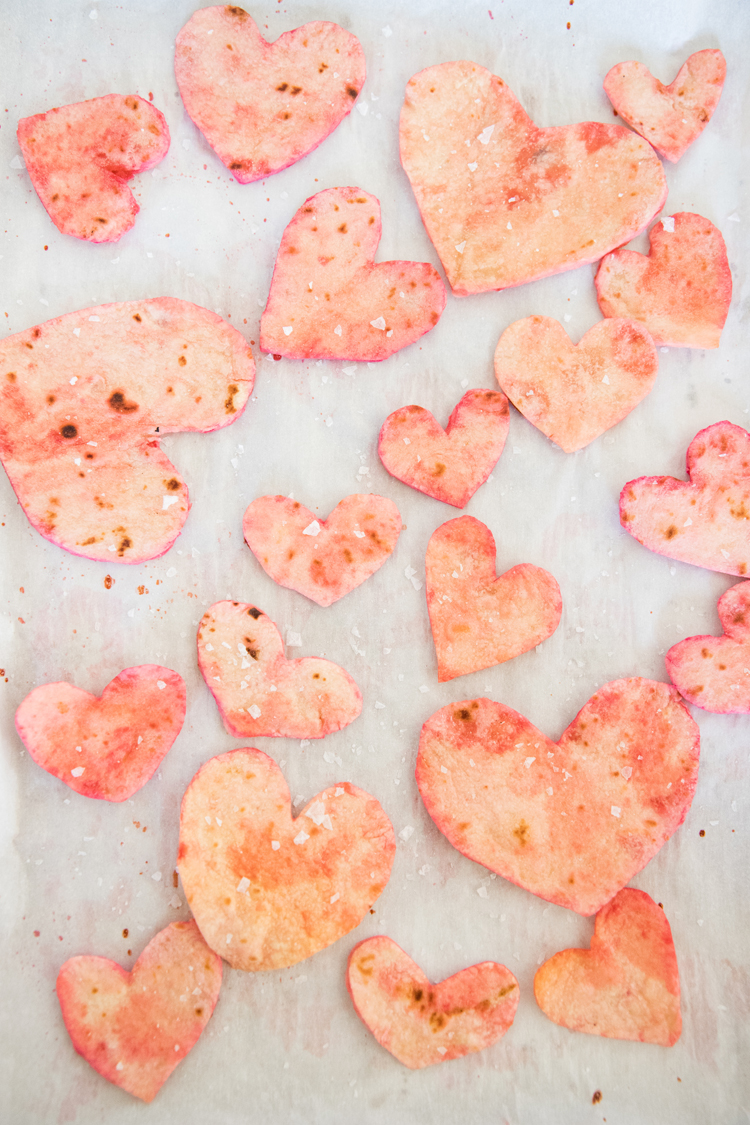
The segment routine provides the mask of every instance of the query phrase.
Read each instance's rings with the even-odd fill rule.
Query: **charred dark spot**
[[[227,6],[226,11],[230,14],[234,16],[239,19],[246,19],[248,14],[245,10],[240,7],[236,6]]]
[[[288,88],[288,84],[285,82],[276,87],[277,91],[281,92],[285,92]]]
[[[94,221],[101,224],[105,224],[109,221],[106,218],[102,217],[96,217]]]
[[[288,120],[291,116],[290,112],[285,112],[282,116],[283,121],[284,120]]]
[[[140,314],[137,313],[133,315],[132,319],[140,323],[142,320],[142,318]]]
[[[173,491],[180,489],[180,482],[176,478],[172,478],[166,482],[165,481],[165,486],[168,490]]]
[[[257,620],[261,615],[261,611],[254,607],[250,607],[247,612],[250,616]]]
[[[350,85],[347,89],[347,94],[353,99],[357,97],[359,91],[355,88]]]
[[[78,432],[76,426],[72,424],[66,424],[61,428],[60,432],[63,437],[67,439],[72,439],[76,437]]]
[[[123,556],[126,550],[132,547],[132,540],[128,537],[123,537],[118,547],[118,551],[117,552],[119,557]]]
[[[129,414],[138,410],[138,404],[127,402],[123,392],[119,391],[115,391],[110,397],[108,401],[111,408],[118,413]]]
[[[230,164],[230,170],[240,170],[244,168],[244,162],[239,161],[235,161]]]
[[[295,96],[297,95],[302,91],[302,87],[298,86],[293,86],[290,91],[291,96]]]
[[[423,989],[414,989],[413,993],[413,997],[416,1002],[420,1002],[423,997]]]

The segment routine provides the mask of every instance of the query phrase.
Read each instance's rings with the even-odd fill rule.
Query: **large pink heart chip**
[[[674,688],[654,680],[632,679],[607,683],[592,697],[556,743],[511,708],[484,698],[450,704],[438,711],[423,725],[416,770],[417,783],[428,813],[453,846],[473,860],[548,901],[586,915],[594,914],[651,860],[684,819],[696,788],[699,753],[699,731]]]
[[[494,962],[475,964],[436,984],[432,984],[417,964],[389,937],[377,936],[361,942],[352,949],[347,966],[347,988],[357,1013],[379,1043],[408,1068],[418,1069],[483,1050],[501,1038],[512,1026],[519,998],[518,981],[507,968]]]
[[[241,7],[221,5],[197,10],[176,37],[175,75],[187,112],[225,165],[242,185],[282,170],[316,148],[351,111],[366,75],[364,51],[356,37],[332,22],[314,21],[285,33],[274,43],[266,42],[250,15]]]
[[[604,89],[614,108],[624,121],[650,142],[659,153],[673,163],[678,161],[707,125],[720,99],[726,74],[726,60],[719,49],[706,49],[690,55],[671,84],[666,86],[656,79],[642,63],[635,61],[619,63],[610,70],[603,81]]]
[[[629,317],[644,323],[657,345],[702,348],[718,348],[732,297],[732,281],[725,244],[720,231],[708,220],[697,214],[681,212],[662,219],[650,230],[650,248],[648,256],[628,249],[619,249],[605,257],[599,267],[595,280],[599,305],[605,317]]]
[[[750,580],[733,586],[718,600],[718,613],[725,633],[721,637],[706,635],[690,637],[669,648],[665,658],[668,675],[682,696],[691,703],[707,711],[717,713],[750,713]]]
[[[56,986],[64,1023],[77,1052],[105,1079],[145,1102],[151,1102],[173,1071],[197,1043],[216,1006],[222,981],[222,960],[208,948],[194,921],[173,923],[154,936],[129,972],[113,961],[99,956],[76,956],[63,963]]]
[[[575,346],[559,322],[549,317],[530,316],[509,326],[500,337],[494,359],[496,379],[515,407],[537,428],[568,453],[582,448],[623,419],[650,392],[658,372],[658,357],[652,338],[643,326],[631,320],[622,318],[599,321]]]
[[[180,826],[179,871],[188,902],[207,944],[234,967],[246,971],[279,969],[296,964],[341,938],[359,924],[388,882],[395,852],[393,827],[377,800],[348,782],[321,791],[293,820],[288,787],[277,764],[257,749],[240,749],[212,758],[196,774],[183,797]]]
[[[444,431],[429,411],[416,405],[402,407],[387,418],[380,431],[378,450],[383,465],[396,479],[434,498],[462,509],[474,493],[487,480],[503,450],[509,429],[509,409],[506,395],[484,389],[475,389],[466,392],[454,409]]]
[[[461,516],[442,525],[431,535],[426,554],[426,597],[438,666],[438,678],[441,682],[510,660],[544,641],[557,629],[562,611],[562,600],[558,584],[548,571],[530,564],[519,564],[498,577],[496,573],[496,551],[494,538],[488,527],[473,517]]]
[[[554,1022],[572,1030],[606,1037],[652,1043],[668,1047],[676,1042],[681,1032],[680,987],[678,967],[670,926],[663,909],[642,891],[626,887],[597,913],[590,950],[568,949],[556,954],[537,971],[534,981],[535,996],[541,1009]]]
[[[545,129],[536,127],[506,84],[487,69],[468,61],[442,63],[422,71],[409,80],[400,121],[400,159],[411,183],[425,225],[456,296],[510,287],[595,261],[642,230],[663,204],[668,190],[661,163],[649,144],[623,127],[590,122]]]
[[[285,230],[277,256],[268,299],[260,324],[260,347],[264,351],[295,359],[315,358],[332,360],[381,361],[420,338],[437,324],[446,302],[445,289],[437,271],[429,264],[404,261],[373,262],[381,236],[380,204],[376,197],[357,187],[339,187],[323,191],[305,201]]]
[[[252,390],[256,368],[244,337],[216,314],[185,301],[165,297],[93,307],[65,315],[0,341],[0,457],[24,512],[41,535],[74,554],[97,560],[137,564],[165,553],[178,535],[190,509],[186,485],[158,444],[162,435],[177,431],[207,432],[229,425],[241,414]]]
[[[267,574],[278,584],[297,591],[321,606],[327,607],[353,590],[379,569],[394,550],[402,527],[401,518],[396,506],[390,499],[372,494],[352,494],[342,499],[326,520],[316,518],[311,511],[293,499],[283,496],[262,496],[253,501],[246,510],[243,523],[245,541]]]
[[[620,494],[620,519],[622,526],[642,544],[658,554],[719,572],[740,576],[750,574],[750,433],[738,426],[724,420],[700,431],[688,446],[686,460],[689,483],[666,476],[638,478],[627,483]]]
[[[127,800],[150,779],[180,732],[186,713],[186,688],[182,677],[171,669],[156,665],[143,665],[125,669],[117,675],[97,697],[66,682],[44,684],[27,695],[16,711],[15,721],[18,732],[31,757],[44,769],[83,796],[117,802]]]
[[[134,174],[153,168],[166,154],[171,139],[165,117],[148,101],[138,96],[111,94],[87,101],[57,108],[19,121],[17,136],[32,183],[49,216],[62,233],[97,243],[116,241],[133,226],[139,207],[127,183]]]
[[[216,701],[226,728],[235,737],[253,736],[282,737],[305,739],[321,738],[350,724],[361,712],[362,696],[352,677],[340,666],[321,658],[285,659],[281,636],[275,624],[255,606],[240,602],[224,601],[215,604],[203,615],[198,632],[198,659],[201,672]]]

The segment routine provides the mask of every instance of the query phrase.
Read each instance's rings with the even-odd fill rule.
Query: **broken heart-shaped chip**
[[[151,1102],[169,1076],[196,1044],[216,1007],[222,980],[222,961],[207,945],[194,921],[171,923],[150,941],[129,972],[112,960],[97,956],[75,956],[64,963],[55,983],[64,1023],[76,1051],[105,1079],[145,1102]]]
[[[732,297],[732,279],[725,243],[720,231],[708,220],[698,214],[679,212],[656,223],[650,231],[650,249],[648,255],[621,248],[603,258],[595,278],[598,303],[605,317],[630,317],[645,325],[657,345],[702,348],[718,348]]]
[[[381,235],[380,205],[376,197],[355,186],[327,189],[306,200],[284,231],[276,260],[269,295],[260,326],[260,349],[293,359],[313,358],[334,360],[381,361],[415,341],[435,326],[446,304],[445,289],[437,271],[430,264],[407,261],[373,262]]]
[[[261,736],[307,739],[320,738],[351,723],[361,712],[362,696],[355,682],[343,668],[326,659],[312,657],[290,660],[284,657],[282,638],[277,627],[261,610],[245,603],[225,601],[214,604],[204,615],[198,630],[198,660],[201,672],[218,705],[225,727],[234,737]]]
[[[567,949],[556,954],[541,966],[534,977],[534,992],[539,1007],[554,1022],[572,1030],[606,1037],[647,1042],[669,1047],[677,1041],[681,1032],[680,987],[678,967],[670,926],[663,909],[644,892],[626,887],[597,913],[590,949]]]
[[[703,635],[686,638],[670,648],[665,657],[667,673],[681,695],[691,703],[707,711],[717,713],[750,713],[750,580],[731,587],[718,601],[718,612],[724,632],[724,636]]]
[[[111,94],[83,102],[64,106],[19,121],[17,136],[32,183],[49,216],[62,233],[97,243],[116,241],[133,226],[139,207],[127,183],[134,175],[154,167],[167,153],[171,141],[165,117],[147,100],[135,95]]]
[[[686,458],[688,482],[665,476],[639,478],[626,483],[620,494],[620,523],[632,536],[648,549],[671,558],[723,573],[745,577],[750,571],[750,434],[743,428],[723,420],[699,432],[689,445]]]
[[[288,787],[276,762],[255,748],[227,752],[208,761],[193,778],[182,801],[178,868],[188,902],[207,944],[234,967],[246,971],[288,968],[333,943],[358,925],[388,882],[395,853],[395,839],[390,821],[375,798],[347,782],[323,790],[293,819]]]
[[[681,824],[692,801],[698,775],[699,731],[675,689],[657,681],[630,679],[607,683],[589,700],[557,742],[553,742],[518,712],[486,698],[453,703],[436,712],[422,727],[416,772],[417,784],[426,808],[436,825],[457,850],[496,873],[548,901],[586,915],[594,914],[646,865]]]
[[[558,583],[548,571],[530,564],[520,564],[497,577],[495,540],[489,528],[474,517],[461,516],[442,525],[434,532],[428,544],[426,556],[426,597],[438,667],[438,682],[443,682],[514,658],[547,639],[558,627],[562,611],[562,600]]]
[[[454,409],[444,430],[429,411],[417,405],[405,406],[389,415],[380,430],[378,452],[383,465],[392,476],[406,484],[434,498],[462,509],[474,493],[488,478],[503,451],[509,428],[509,409],[506,395],[484,389],[475,389],[466,392]]]
[[[517,409],[537,428],[568,453],[582,448],[623,419],[650,392],[658,372],[658,358],[655,346],[647,330],[632,320],[622,318],[599,321],[575,346],[559,322],[549,317],[531,316],[512,324],[502,333],[495,352],[494,362],[497,381]]]
[[[186,110],[215,152],[242,185],[285,169],[317,147],[350,112],[365,81],[366,69],[363,48],[355,36],[332,22],[315,21],[284,33],[273,43],[266,42],[250,15],[242,7],[221,5],[197,10],[176,37],[175,76]]]
[[[65,682],[44,684],[34,689],[18,707],[15,718],[16,728],[31,757],[44,769],[83,796],[118,802],[128,799],[151,778],[182,728],[186,710],[186,688],[182,677],[171,669],[156,665],[142,665],[125,669],[112,680],[98,697]]]
[[[350,953],[347,968],[347,988],[357,1013],[378,1042],[400,1062],[412,1069],[418,1069],[480,1051],[497,1041],[508,1031],[513,1022],[519,998],[518,981],[505,966],[489,961],[473,965],[436,984],[432,984],[417,964],[390,937],[376,936],[360,942]]]
[[[460,296],[514,286],[595,261],[642,230],[663,204],[668,190],[661,163],[649,144],[623,127],[590,122],[552,128],[537,128],[503,80],[473,62],[460,61],[438,64],[418,73],[408,83],[400,120],[400,159],[412,186],[427,232],[436,248],[455,295]]]
[[[608,73],[603,81],[604,90],[618,115],[642,136],[662,155],[671,162],[677,162],[707,125],[720,99],[726,74],[726,60],[719,49],[706,49],[690,55],[671,84],[666,86],[654,78],[646,66],[638,61],[619,62]]]
[[[244,337],[213,312],[181,300],[165,297],[97,306],[70,313],[11,336],[0,342],[0,457],[25,514],[39,534],[72,553],[96,560],[136,564],[162,555],[172,545],[187,517],[189,502],[185,483],[158,445],[162,434],[179,431],[209,432],[232,423],[243,410],[253,387],[255,366]]]
[[[395,548],[402,526],[399,511],[390,499],[372,494],[352,494],[342,499],[326,520],[316,518],[311,511],[288,496],[260,496],[249,505],[244,515],[243,528],[246,543],[268,575],[279,585],[295,590],[321,606],[327,607],[360,585],[383,565]]]

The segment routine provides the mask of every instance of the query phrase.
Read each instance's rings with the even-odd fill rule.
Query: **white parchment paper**
[[[212,435],[176,435],[162,443],[189,484],[193,506],[184,531],[167,556],[137,567],[80,560],[43,540],[30,526],[0,473],[0,666],[0,914],[2,997],[0,1116],[7,1125],[165,1123],[439,1123],[666,1125],[735,1125],[748,1119],[750,718],[694,713],[703,739],[697,796],[683,826],[633,883],[663,903],[673,931],[682,978],[684,1032],[671,1050],[571,1033],[549,1022],[532,999],[535,968],[555,951],[589,942],[594,924],[498,879],[451,848],[422,807],[412,774],[421,724],[441,705],[482,694],[504,701],[556,739],[600,684],[627,675],[665,679],[664,652],[683,636],[721,632],[715,602],[734,580],[653,555],[620,529],[616,500],[624,482],[645,473],[683,476],[685,449],[697,431],[718,420],[750,423],[748,239],[750,7],[742,0],[559,0],[263,1],[248,8],[269,39],[310,19],[332,19],[358,34],[367,55],[368,79],[352,116],[310,157],[266,181],[240,187],[220,163],[184,111],[172,70],[174,37],[195,9],[189,0],[5,0],[0,8],[0,324],[6,334],[93,304],[168,294],[215,309],[254,342],[282,231],[304,199],[325,187],[357,184],[382,200],[383,237],[378,257],[437,262],[398,159],[397,123],[405,84],[416,71],[438,62],[468,57],[503,77],[539,125],[615,120],[601,83],[610,66],[632,57],[668,83],[690,52],[718,45],[726,55],[729,77],[710,126],[678,164],[665,167],[670,190],[665,212],[697,211],[719,226],[727,242],[735,292],[720,350],[663,350],[654,392],[623,423],[575,455],[565,455],[513,411],[509,441],[496,470],[464,510],[487,523],[497,539],[499,572],[526,561],[551,569],[564,593],[563,623],[547,643],[507,664],[439,686],[423,590],[425,547],[435,527],[460,513],[393,480],[377,458],[377,432],[389,412],[412,401],[430,409],[442,424],[467,387],[495,387],[491,357],[502,329],[533,312],[559,318],[576,341],[599,319],[591,266],[502,293],[449,301],[436,330],[381,365],[274,361],[253,348],[259,366],[253,400],[234,426]],[[310,960],[281,973],[250,975],[227,969],[217,1010],[202,1039],[148,1108],[106,1082],[75,1053],[61,1021],[53,984],[63,960],[80,952],[110,956],[128,968],[158,929],[188,915],[181,887],[173,885],[180,799],[194,772],[210,756],[244,744],[227,736],[195,661],[195,631],[205,607],[225,597],[254,602],[303,641],[289,656],[323,654],[347,668],[363,690],[364,712],[352,726],[321,741],[257,740],[282,765],[293,796],[307,800],[326,785],[348,779],[377,796],[399,833],[408,826],[388,887],[359,929]],[[184,729],[153,780],[122,806],[80,798],[29,760],[14,729],[14,710],[34,685],[63,678],[97,694],[124,666],[166,663],[187,680],[189,708]],[[14,135],[18,118],[113,91],[150,96],[167,117],[173,142],[165,161],[133,182],[141,208],[135,227],[116,244],[95,246],[58,234],[31,187]],[[376,933],[391,935],[436,981],[482,959],[504,962],[519,977],[521,1000],[515,1024],[503,1040],[477,1056],[410,1073],[377,1045],[352,1009],[344,984],[346,957],[357,940]],[[393,498],[407,524],[392,559],[364,585],[327,610],[273,584],[242,542],[242,512],[255,496],[290,492],[323,519],[345,494],[370,490]]]

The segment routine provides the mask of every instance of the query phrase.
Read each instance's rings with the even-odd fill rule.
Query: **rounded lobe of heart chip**
[[[549,317],[531,316],[512,323],[500,337],[494,356],[495,373],[498,383],[524,417],[567,453],[577,451],[625,418],[650,391],[658,374],[658,358],[654,342],[644,326],[628,318],[605,319],[594,325],[575,346],[559,322]]]
[[[216,1006],[222,979],[222,960],[207,947],[194,920],[169,924],[150,941],[129,973],[113,960],[96,956],[75,956],[64,963],[55,984],[64,1022],[76,1051],[104,1078],[144,1102],[151,1102],[171,1073],[196,1044]]]
[[[382,235],[379,199],[357,187],[329,188],[306,200],[284,231],[276,260],[270,290],[260,327],[261,350],[292,359],[319,359],[379,362],[422,337],[436,325],[446,304],[445,288],[436,270],[428,263],[401,261],[373,262]]]
[[[507,705],[481,698],[453,703],[436,712],[422,727],[415,777],[425,806],[439,830],[458,851],[541,898],[584,915],[594,914],[649,862],[681,824],[691,803],[697,781],[700,732],[673,686],[639,678],[605,683],[582,709],[556,743]]]
[[[334,23],[317,20],[282,34],[273,44],[266,41],[248,12],[237,6],[214,6],[197,10],[176,37],[175,76],[186,110],[207,141],[240,184],[247,184],[282,170],[314,150],[352,110],[366,77],[365,55],[358,38]]]
[[[723,237],[717,227],[698,214],[679,212],[656,223],[650,231],[650,249],[648,255],[621,248],[603,258],[595,278],[598,302],[604,317],[630,317],[645,325],[657,345],[709,349],[718,348],[732,297],[732,278]]]
[[[571,1030],[606,1037],[652,1043],[667,1047],[673,1046],[681,1034],[680,981],[671,928],[664,912],[645,892],[626,887],[597,913],[590,950],[570,949],[557,953],[542,965],[535,975],[534,992],[539,1007],[554,1022]]]
[[[690,55],[671,84],[666,86],[652,76],[645,64],[635,61],[619,63],[609,71],[603,82],[604,90],[617,113],[632,128],[647,140],[663,156],[672,163],[677,162],[706,126],[719,102],[726,74],[726,60],[719,49],[706,49]]]
[[[164,115],[146,100],[136,95],[111,94],[83,102],[64,106],[18,121],[17,137],[32,184],[51,219],[62,233],[97,243],[116,241],[133,226],[139,207],[127,183],[134,174],[152,169],[166,154],[171,140]]]
[[[562,614],[562,599],[558,583],[548,571],[530,564],[520,564],[497,577],[495,540],[489,528],[474,517],[461,516],[442,525],[434,532],[428,544],[426,556],[426,597],[438,667],[438,681],[442,682],[513,659],[544,641],[555,632]]]
[[[44,684],[34,689],[18,707],[15,718],[16,728],[27,750],[36,763],[82,796],[119,803],[133,796],[153,775],[180,732],[186,714],[186,688],[182,677],[171,669],[154,664],[125,668],[107,686],[99,698],[66,682]]]
[[[620,523],[637,541],[655,553],[711,570],[743,577],[750,572],[750,532],[747,525],[750,512],[750,434],[735,424],[723,420],[699,432],[688,447],[686,460],[689,483],[666,476],[638,478],[627,483],[620,494]]]
[[[391,499],[372,494],[351,494],[342,500],[324,521],[297,501],[281,495],[259,497],[248,506],[243,521],[244,539],[264,570],[277,584],[295,590],[321,606],[328,607],[360,585],[384,564],[395,548],[402,526],[400,513]]]
[[[661,163],[648,143],[622,126],[588,122],[553,128],[537,128],[503,80],[471,61],[441,63],[418,73],[408,82],[400,120],[400,155],[428,233],[440,257],[455,296],[508,288],[593,262],[638,234],[663,205],[668,188]]]
[[[454,409],[444,430],[429,411],[417,405],[404,406],[388,416],[380,431],[378,449],[381,462],[390,474],[407,485],[443,502],[462,508],[489,476],[503,451],[509,428],[509,409],[506,395],[479,387],[466,392]]]
[[[718,600],[718,612],[724,631],[724,636],[701,635],[687,638],[671,647],[666,654],[665,661],[668,675],[682,696],[692,704],[712,713],[750,713],[750,582],[746,581],[733,586]]]
[[[0,457],[24,512],[38,533],[71,553],[96,560],[137,564],[167,552],[184,524],[190,506],[186,484],[157,444],[163,434],[180,431],[209,432],[231,424],[242,413],[251,393],[256,373],[252,355],[244,337],[215,313],[185,301],[164,297],[92,307],[67,314],[0,341],[0,430]]]
[[[391,823],[376,799],[346,781],[318,793],[293,820],[288,787],[276,762],[255,748],[227,752],[206,762],[191,781],[182,802],[178,866],[188,903],[209,946],[235,968],[251,971],[287,968],[327,947],[359,925],[388,882],[395,853],[395,839]]]
[[[346,984],[355,1010],[379,1044],[408,1068],[419,1069],[485,1049],[503,1037],[513,1023],[519,999],[518,981],[505,966],[490,961],[473,965],[436,984],[432,984],[417,964],[390,937],[376,936],[363,941],[354,947],[348,959]]]
[[[198,661],[201,672],[218,706],[227,731],[235,737],[256,736],[308,739],[321,738],[346,726],[359,716],[362,706],[362,696],[353,678],[342,668],[329,660],[311,657],[289,660],[285,658],[283,642],[277,626],[258,608],[247,603],[224,601],[215,604],[203,615],[198,631]]]

